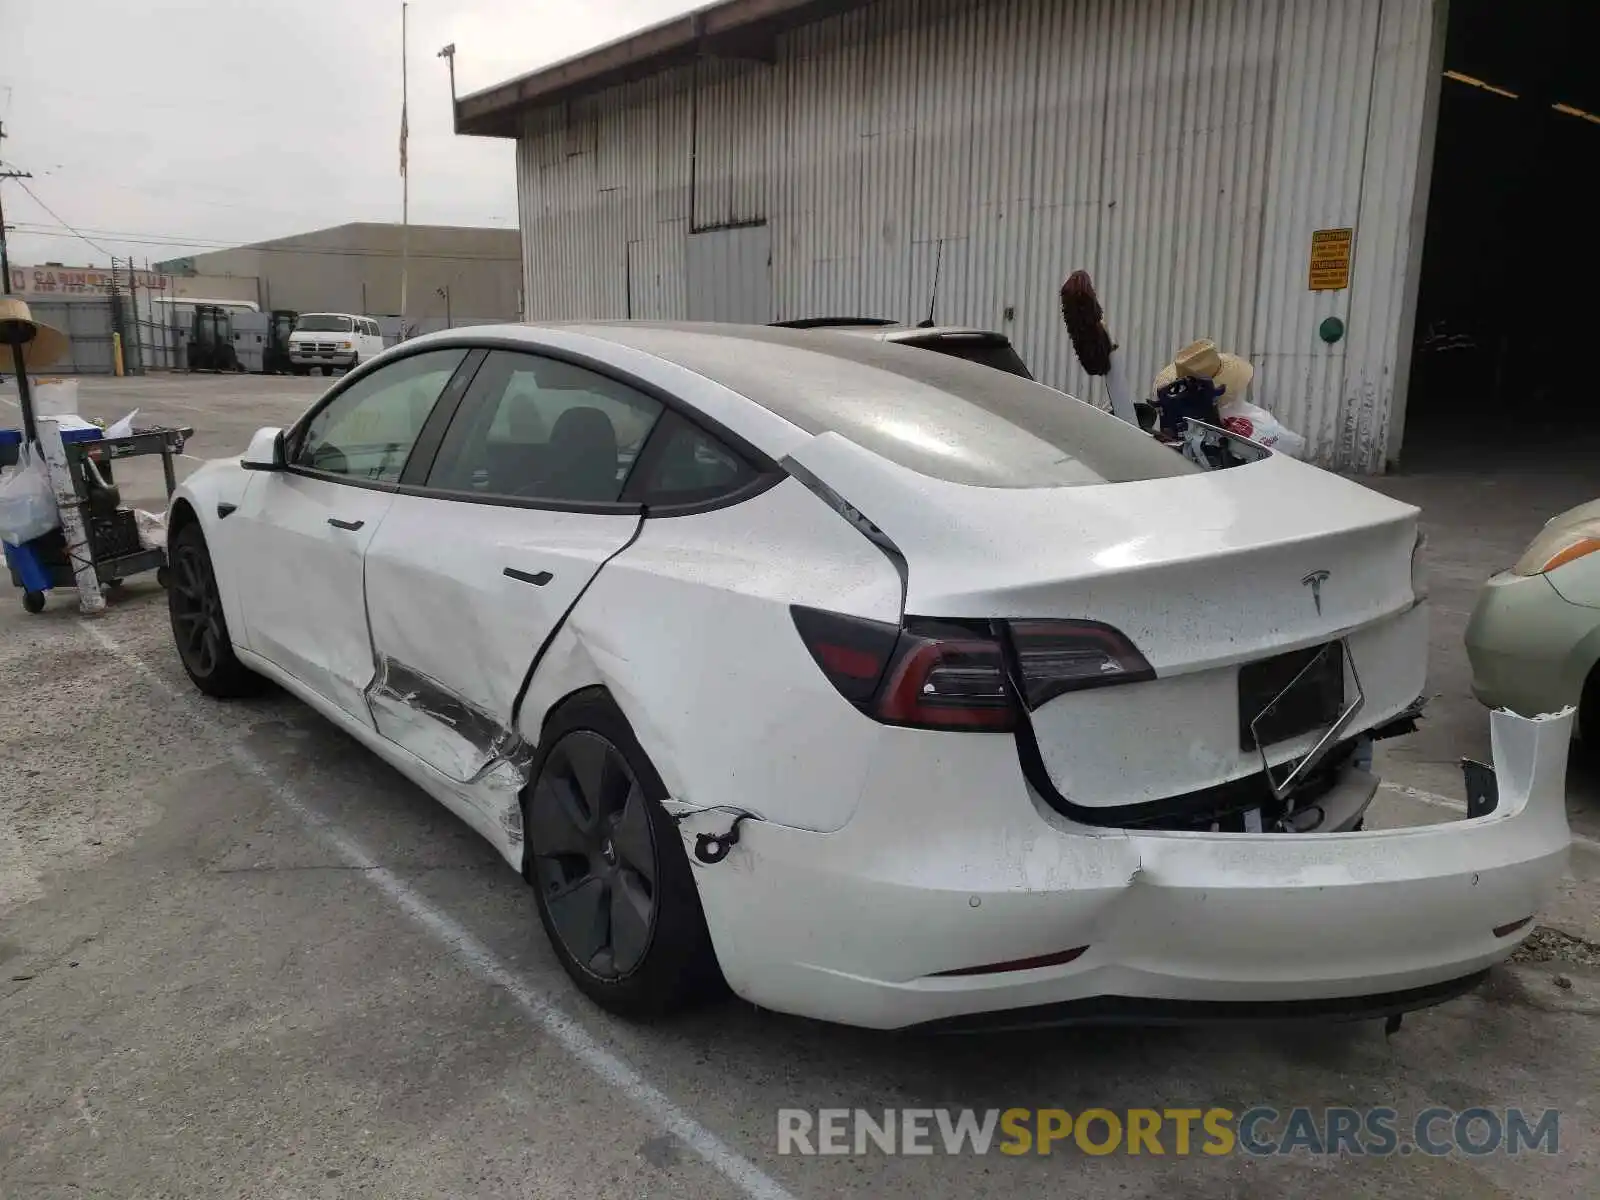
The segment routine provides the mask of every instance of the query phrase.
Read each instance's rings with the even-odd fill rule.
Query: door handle
[[[537,586],[545,586],[553,577],[549,571],[541,571],[535,574],[527,573],[507,566],[503,571],[504,576]]]
[[[360,530],[364,526],[364,521],[360,520],[352,521],[347,521],[332,517],[327,518],[329,525],[341,529],[352,531]]]

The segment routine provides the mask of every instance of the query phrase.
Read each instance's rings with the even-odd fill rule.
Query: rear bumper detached
[[[1447,824],[1347,833],[1218,834],[1095,829],[1069,824],[1036,799],[1000,816],[974,796],[949,759],[925,769],[908,760],[878,771],[855,819],[836,833],[820,834],[750,820],[728,860],[695,871],[723,971],[737,994],[766,1007],[865,1027],[1004,1028],[1076,1022],[1376,1017],[1435,1004],[1471,987],[1525,937],[1564,870],[1570,838],[1563,799],[1572,713],[1529,719],[1502,710],[1492,715],[1495,778],[1492,810]],[[710,815],[683,820],[685,835],[714,828]],[[927,806],[917,829],[908,828],[907,807]],[[987,964],[1012,964],[1012,969],[970,973]],[[873,803],[890,786],[898,803]]]

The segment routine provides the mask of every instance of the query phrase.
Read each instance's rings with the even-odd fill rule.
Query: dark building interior
[[[1451,0],[1403,444],[1399,465],[1404,469],[1473,465],[1491,469],[1496,460],[1526,468],[1545,455],[1559,469],[1592,469],[1600,495],[1600,403],[1586,394],[1586,378],[1600,382],[1600,332],[1594,328],[1600,279],[1600,207],[1595,200],[1593,167],[1600,147],[1600,75],[1593,58],[1600,40],[1600,4],[1593,0]]]

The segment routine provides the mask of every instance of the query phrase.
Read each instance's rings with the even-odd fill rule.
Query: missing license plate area
[[[1241,750],[1251,751],[1327,728],[1337,722],[1345,706],[1345,677],[1343,651],[1340,643],[1330,643],[1243,665],[1239,671],[1239,730]],[[1259,747],[1252,722],[1261,736]],[[1280,696],[1293,683],[1293,689]]]

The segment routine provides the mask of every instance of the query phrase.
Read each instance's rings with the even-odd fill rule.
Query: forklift
[[[293,369],[289,357],[289,337],[295,326],[299,316],[298,312],[290,310],[271,310],[267,342],[264,355],[263,370],[265,374],[293,374]]]
[[[196,305],[187,346],[187,371],[238,372],[243,370],[234,346],[231,310],[215,305]]]

